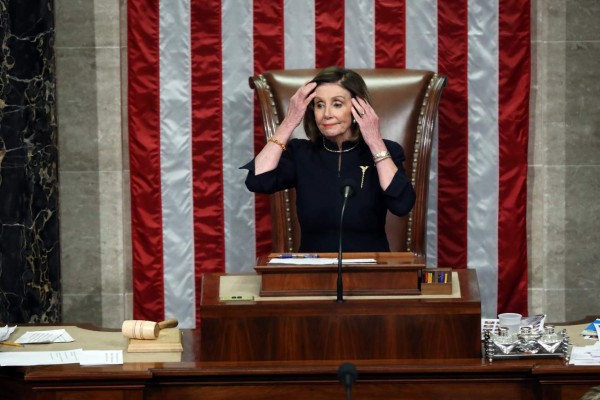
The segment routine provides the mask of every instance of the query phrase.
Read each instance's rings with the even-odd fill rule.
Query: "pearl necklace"
[[[348,152],[354,149],[358,146],[359,142],[358,140],[355,145],[347,149],[343,150],[333,150],[327,147],[325,138],[326,137],[322,136],[323,143],[323,147],[328,151],[334,153],[339,153]]]

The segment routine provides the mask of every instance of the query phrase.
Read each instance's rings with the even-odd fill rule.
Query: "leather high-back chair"
[[[369,90],[373,107],[379,118],[382,137],[400,143],[404,149],[406,157],[404,168],[416,191],[416,203],[409,215],[400,218],[388,212],[386,223],[386,231],[391,251],[406,251],[425,256],[425,235],[431,143],[436,122],[440,97],[447,80],[445,76],[430,71],[399,69],[355,69],[364,79]],[[299,69],[297,70],[271,70],[250,78],[250,87],[255,90],[260,105],[266,139],[274,135],[277,127],[284,117],[291,97],[299,87],[314,77],[320,71],[316,69]],[[298,250],[300,237],[300,229],[296,214],[295,191],[291,189],[273,194],[271,198],[271,210],[273,225],[272,252],[294,252]],[[293,137],[306,138],[302,124],[294,132]]]

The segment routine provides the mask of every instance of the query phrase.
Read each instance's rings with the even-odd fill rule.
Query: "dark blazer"
[[[287,149],[283,154],[276,169],[259,175],[254,175],[254,160],[240,168],[249,170],[245,184],[251,192],[270,194],[284,189],[295,188],[297,199],[297,212],[301,230],[301,239],[300,252],[338,252],[340,215],[343,199],[340,189],[341,183],[347,179],[353,180],[357,188],[356,193],[348,199],[343,222],[343,250],[349,252],[366,252],[389,251],[389,246],[385,232],[385,224],[387,209],[399,216],[406,215],[411,209],[415,201],[415,192],[403,169],[404,152],[400,144],[387,140],[383,140],[399,170],[386,190],[382,190],[372,154],[365,142],[344,142],[341,157],[341,166],[338,170],[340,153],[327,151],[321,143],[316,144],[304,139],[292,139],[287,145]],[[337,149],[336,144],[327,141],[327,149]],[[363,177],[362,167],[367,167]]]

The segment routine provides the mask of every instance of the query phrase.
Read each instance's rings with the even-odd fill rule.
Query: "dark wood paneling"
[[[475,270],[459,270],[458,274],[461,287],[461,298],[443,299],[408,299],[348,300],[343,303],[326,300],[245,302],[241,303],[220,302],[218,293],[220,274],[205,274],[202,286],[200,360],[211,361],[341,360],[448,358],[481,357],[480,332],[480,305]]]

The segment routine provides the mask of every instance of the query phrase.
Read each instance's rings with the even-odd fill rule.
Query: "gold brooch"
[[[360,186],[362,190],[364,182],[365,174],[366,172],[369,167],[370,166],[360,166],[362,173],[361,182]]]

